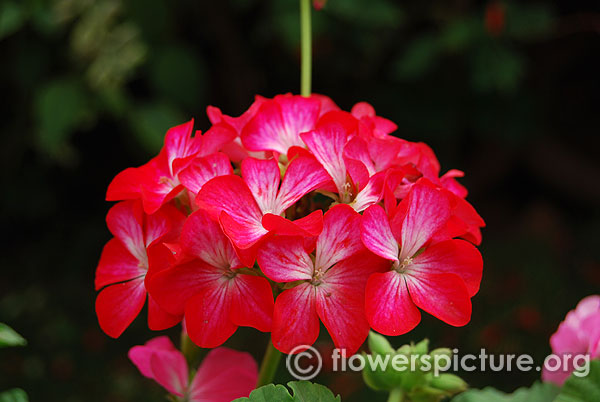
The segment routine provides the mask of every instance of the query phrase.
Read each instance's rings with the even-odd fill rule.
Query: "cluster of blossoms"
[[[193,132],[193,120],[168,130],[162,151],[145,165],[120,172],[108,187],[107,201],[120,201],[109,210],[107,224],[114,237],[105,247],[96,273],[97,315],[103,331],[117,338],[139,314],[148,299],[148,326],[153,330],[166,329],[183,321],[190,339],[200,347],[213,348],[223,344],[241,325],[272,333],[273,346],[287,354],[297,346],[314,344],[322,321],[336,346],[354,354],[366,339],[370,328],[387,336],[410,332],[420,321],[420,309],[455,327],[467,324],[471,315],[471,299],[478,291],[482,273],[482,257],[475,246],[480,243],[483,220],[466,200],[467,190],[455,180],[464,174],[456,169],[440,175],[440,164],[427,144],[411,142],[389,135],[397,129],[394,123],[376,115],[370,104],[357,103],[350,112],[341,110],[330,98],[320,95],[305,97],[286,94],[269,99],[260,97],[239,117],[229,117],[213,106],[207,109],[212,126],[205,133]]]

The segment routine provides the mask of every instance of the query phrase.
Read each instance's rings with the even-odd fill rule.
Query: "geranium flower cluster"
[[[114,237],[105,247],[96,273],[97,302],[96,309],[100,325],[107,334],[116,338],[132,323],[148,299],[148,326],[159,331],[184,321],[189,336],[198,346],[212,348],[223,344],[241,325],[272,333],[273,346],[287,354],[297,346],[314,344],[323,322],[336,346],[354,354],[366,338],[370,328],[387,335],[400,335],[413,329],[420,321],[421,309],[454,326],[466,325],[471,315],[471,297],[477,293],[482,275],[482,258],[476,247],[481,241],[482,219],[466,200],[467,190],[455,180],[464,173],[453,169],[440,176],[440,163],[427,144],[407,141],[391,135],[398,127],[390,120],[377,116],[369,103],[357,103],[349,112],[341,110],[330,98],[320,95],[305,97],[286,94],[269,99],[260,97],[239,117],[229,117],[213,106],[207,109],[212,126],[204,133],[194,131],[192,121],[168,130],[162,151],[143,166],[126,169],[115,177],[108,188],[107,201],[120,201],[109,210],[107,224]]]

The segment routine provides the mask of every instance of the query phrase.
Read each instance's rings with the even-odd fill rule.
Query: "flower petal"
[[[281,95],[272,100],[264,101],[254,118],[246,125],[241,134],[241,138],[245,147],[252,151],[274,151],[285,155],[291,146],[303,146],[299,134],[313,129],[319,116],[320,106],[319,100],[300,96]]]
[[[95,306],[98,319],[100,326],[105,333],[111,337],[115,338],[119,337],[137,316],[143,307],[146,297],[146,291],[143,278],[108,286],[99,293],[97,297]]]
[[[170,353],[179,353],[179,351],[175,348],[170,340],[167,336],[159,336],[148,341],[143,345],[135,346],[130,349],[128,353],[129,358],[139,370],[143,376],[154,380],[154,375],[150,363],[151,355],[157,352]]]
[[[385,273],[375,273],[371,275],[367,282],[365,296],[365,311],[367,319],[374,330],[383,334],[391,336],[400,335],[408,332],[415,328],[420,321],[421,315],[419,311],[413,302],[408,292],[405,277],[394,271],[390,271]]]
[[[386,174],[386,172],[380,172],[371,177],[364,188],[360,190],[351,204],[354,209],[358,212],[361,212],[370,206],[379,202],[383,197]]]
[[[148,325],[149,329],[155,331],[159,331],[167,329],[172,327],[179,323],[183,319],[183,314],[174,315],[167,312],[160,307],[156,302],[150,294],[148,300]]]
[[[301,237],[279,236],[275,236],[265,242],[258,252],[257,257],[258,263],[263,273],[272,280],[280,283],[312,279],[313,269],[313,263],[306,251],[304,247],[304,242]]]
[[[367,280],[372,273],[389,268],[390,262],[380,258],[366,250],[338,263],[326,272],[321,285],[317,286],[317,296],[316,309],[321,320],[327,328],[337,348],[345,349],[348,356],[354,354],[366,339],[369,331],[369,324],[365,316],[365,288]]]
[[[276,207],[273,212],[275,214],[280,214],[305,195],[321,187],[331,179],[315,158],[307,156],[299,156],[292,160],[287,168],[278,194]]]
[[[229,239],[225,235],[217,222],[213,221],[205,211],[199,210],[189,216],[184,225],[181,235],[180,242],[184,251],[188,254],[196,257],[210,265],[226,269],[231,267],[238,268],[241,264]]]
[[[470,297],[474,296],[478,291],[482,277],[483,261],[480,253],[471,243],[461,240],[448,240],[433,245],[429,247],[423,252],[413,259],[410,269],[411,272],[442,273],[450,273],[458,275],[464,282],[467,288]]]
[[[321,232],[323,228],[323,214],[321,210],[317,210],[305,217],[294,221],[289,220],[280,216],[268,213],[263,216],[262,220],[262,224],[265,229],[275,234],[290,236],[298,236],[309,237],[318,236]]]
[[[434,234],[444,227],[450,216],[450,203],[447,195],[441,190],[434,187],[424,180],[420,180],[413,187],[406,200],[407,210],[402,226],[401,236],[402,242],[401,258],[411,257],[424,245],[432,238]],[[398,209],[402,209],[401,205]]]
[[[342,125],[334,123],[328,126],[322,126],[315,130],[301,134],[301,138],[333,180],[340,194],[344,192],[344,187],[347,180],[347,173],[343,155],[348,136]]]
[[[229,297],[227,279],[224,278],[219,284],[208,289],[204,292],[196,295],[187,302],[185,312],[185,322],[188,334],[193,342],[197,345],[203,348],[213,348],[221,345],[235,332],[238,326],[232,323],[229,317],[231,298]]]
[[[113,238],[104,246],[96,272],[95,281],[95,287],[97,291],[104,286],[140,277],[146,274],[146,268],[140,267],[139,262],[125,247],[118,239]]]
[[[190,163],[190,165],[180,172],[178,176],[185,188],[196,196],[204,184],[215,177],[233,174],[233,170],[228,158],[225,154],[218,152],[220,153],[214,153],[204,157],[196,158]]]
[[[147,267],[147,259],[144,235],[143,232],[143,212],[141,204],[137,201],[125,201],[114,205],[109,211],[106,218],[107,225],[112,234],[123,243],[123,244],[138,261]]]
[[[180,263],[152,275],[147,282],[149,292],[163,310],[171,314],[176,315],[184,314],[186,304],[191,298],[212,288],[220,286],[224,273],[223,269],[215,267],[198,259]]]
[[[465,325],[470,321],[472,309],[471,303],[467,289],[463,281],[458,275],[452,274],[434,274],[421,271],[413,275],[409,268],[409,274],[405,275],[410,297],[417,306],[445,322],[453,326],[461,326]]]
[[[237,398],[247,397],[256,385],[258,377],[258,368],[256,363],[249,353],[237,351],[222,347],[210,351],[202,362],[191,384],[189,392],[189,398],[190,402],[203,402],[207,401],[216,402],[229,402]]]
[[[272,340],[274,346],[280,351],[284,353],[289,353],[298,346],[305,345],[312,345],[317,339],[319,332],[319,318],[316,311],[316,298],[314,286],[308,283],[303,283],[291,289],[286,290],[277,297],[275,304],[273,321]],[[302,350],[295,350],[296,354]]]
[[[251,275],[240,274],[230,281],[231,306],[230,317],[231,321],[237,325],[242,326],[249,326],[257,329],[263,332],[271,331],[274,302],[273,293],[270,284],[265,278]]]
[[[392,233],[387,215],[381,206],[377,205],[373,205],[366,209],[363,215],[361,227],[361,238],[363,243],[370,251],[383,258],[394,261],[398,261],[398,257],[399,251],[398,244]]]
[[[172,394],[182,397],[186,392],[188,381],[188,366],[185,358],[181,352],[177,351],[154,351],[150,357],[150,365],[154,379],[157,382]]]
[[[241,168],[241,173],[244,180],[257,203],[262,213],[270,213],[274,211],[278,191],[281,177],[281,174],[278,163],[273,159],[265,160],[261,160],[253,158],[247,158],[242,161]]]
[[[323,222],[323,230],[317,239],[316,252],[315,267],[325,270],[328,269],[338,262],[364,249],[363,245],[360,238],[361,216],[349,206],[345,204],[338,204],[333,207],[324,215]]]

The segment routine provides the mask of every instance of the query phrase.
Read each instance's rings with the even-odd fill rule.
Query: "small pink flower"
[[[145,345],[132,347],[127,355],[145,377],[153,379],[170,393],[191,402],[228,402],[239,397],[247,397],[254,388],[258,377],[257,365],[252,357],[248,353],[236,351],[223,347],[211,350],[201,364],[193,379],[189,380],[189,371],[187,363],[182,353],[175,348],[168,337],[162,336],[150,340]]]
[[[549,340],[554,354],[561,356],[566,354],[579,355],[589,355],[592,359],[600,357],[600,295],[593,295],[585,298],[579,302],[576,308],[568,313],[564,321],[559,325],[558,329]],[[558,385],[562,385],[574,369],[572,359],[569,359],[571,363],[568,367],[557,370],[550,371],[545,368],[542,375],[542,379],[548,382],[552,382]]]

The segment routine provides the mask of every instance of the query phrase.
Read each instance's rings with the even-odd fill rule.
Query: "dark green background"
[[[145,313],[116,341],[100,332],[94,313],[93,273],[103,245],[110,236],[103,219],[110,205],[103,201],[108,182],[122,169],[144,163],[159,149],[166,128],[194,116],[197,129],[207,129],[206,105],[216,105],[234,116],[248,108],[255,93],[268,96],[299,89],[298,3],[291,0],[172,1],[162,0],[11,0],[0,0],[0,148],[1,222],[0,321],[8,323],[30,340],[26,348],[0,350],[0,390],[16,386],[26,389],[33,401],[164,401],[160,387],[142,378],[126,357],[126,350],[156,335],[145,328]],[[438,2],[366,0],[330,0],[323,11],[314,13],[314,91],[329,95],[345,110],[362,99],[374,105],[379,114],[397,122],[401,138],[429,143],[438,155],[444,171],[454,167],[465,171],[470,200],[488,223],[481,249],[486,263],[481,291],[473,300],[473,320],[466,328],[454,329],[427,315],[416,331],[392,341],[398,345],[427,336],[437,346],[459,347],[464,354],[486,347],[492,353],[531,353],[540,362],[549,351],[548,338],[569,309],[600,287],[599,234],[600,229],[599,138],[600,5],[594,1],[483,2],[464,0]],[[507,391],[532,382],[539,373],[471,373],[463,376],[473,386],[493,385]],[[348,400],[365,400],[362,382],[358,376],[324,374],[317,379]],[[248,328],[235,334],[227,345],[251,351],[258,359],[269,337]],[[329,336],[322,336],[319,346],[330,348]],[[496,28],[489,22],[500,15],[501,23]],[[278,381],[290,379],[282,368]]]

